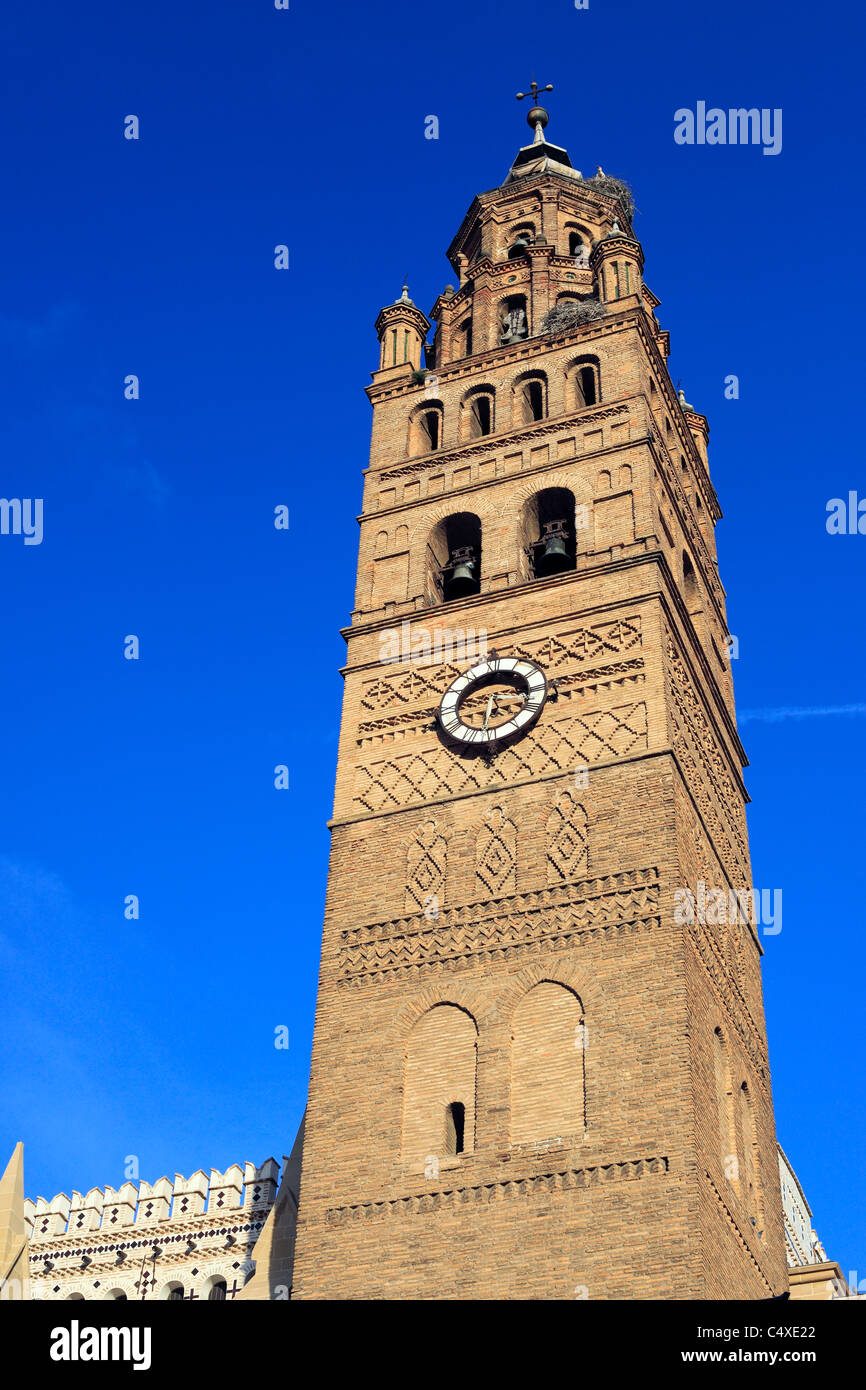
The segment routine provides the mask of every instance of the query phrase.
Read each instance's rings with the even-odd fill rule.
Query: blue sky
[[[475,192],[498,185],[527,130],[513,94],[535,76],[555,84],[548,133],[588,173],[599,163],[634,184],[648,280],[672,337],[671,372],[711,422],[711,470],[726,515],[717,532],[731,630],[740,640],[734,678],[746,749],[755,884],[784,890],[783,932],[766,940],[764,979],[778,1134],[802,1181],[829,1254],[866,1275],[866,1235],[858,1157],[866,1138],[862,1092],[864,669],[862,593],[866,537],[826,534],[826,501],[866,487],[858,403],[863,375],[860,152],[863,9],[844,5],[633,3],[441,3],[435,7],[294,0],[286,13],[266,2],[152,4],[145,7],[44,4],[1,21],[8,76],[0,100],[4,153],[0,328],[0,494],[45,499],[43,544],[0,535],[3,623],[0,965],[3,975],[1,1154],[23,1138],[29,1194],[119,1183],[129,1153],[146,1179],[287,1152],[304,1105],[314,1005],[346,623],[352,602],[361,470],[367,462],[370,414],[362,389],[376,363],[375,316],[409,274],[412,295],[425,310],[453,275],[443,254]],[[674,144],[674,111],[697,104],[783,109],[783,152]],[[125,634],[140,635],[141,660],[122,659]],[[123,400],[126,374],[141,377],[141,400]],[[291,270],[273,269],[275,244],[290,246]],[[290,791],[273,789],[275,764],[290,766]],[[123,118],[139,115],[141,139],[123,140]],[[273,530],[275,505],[290,507],[289,532]],[[140,920],[123,919],[128,893],[140,895]],[[739,377],[740,400],[724,400],[724,378]],[[272,1046],[277,1025],[290,1028],[288,1052]],[[439,140],[424,140],[427,115],[439,116]],[[315,687],[299,720],[298,690]]]

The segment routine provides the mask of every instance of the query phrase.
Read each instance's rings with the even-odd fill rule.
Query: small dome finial
[[[521,100],[531,95],[533,104],[527,115],[527,123],[535,131],[534,143],[541,143],[543,139],[543,131],[549,120],[549,115],[545,108],[539,105],[538,98],[539,92],[553,91],[552,83],[540,88],[533,77],[529,92],[519,92],[515,95],[517,100]]]

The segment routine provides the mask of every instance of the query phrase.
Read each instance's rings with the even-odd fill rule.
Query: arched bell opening
[[[500,332],[499,343],[503,346],[525,339],[529,334],[529,325],[526,295],[516,294],[502,300],[499,305]]]
[[[584,356],[570,363],[566,371],[568,408],[580,410],[600,403],[602,398],[601,391],[600,368],[597,357]]]
[[[469,597],[480,592],[481,566],[481,521],[474,513],[457,513],[442,520],[434,529],[428,541],[428,591],[433,602],[445,603]]]
[[[524,508],[522,528],[524,553],[526,561],[526,577],[532,579],[548,577],[576,568],[576,555],[575,497],[569,489],[555,487],[543,490],[529,499]]]
[[[512,391],[512,425],[516,427],[544,419],[548,412],[548,403],[547,380],[542,372],[524,374],[515,381]]]
[[[460,404],[459,435],[461,442],[483,437],[493,433],[495,426],[495,394],[493,388],[485,385],[474,389],[466,394]]]
[[[535,242],[535,228],[533,224],[525,223],[511,229],[507,235],[507,242],[506,257],[511,261],[525,256],[529,247]]]
[[[443,407],[441,401],[430,401],[425,403],[413,412],[409,422],[408,453],[410,457],[417,457],[440,449],[442,445],[444,418]]]
[[[593,236],[588,228],[570,221],[565,223],[563,230],[564,235],[567,239],[567,252],[578,267],[585,268],[589,266],[589,258],[593,242]]]

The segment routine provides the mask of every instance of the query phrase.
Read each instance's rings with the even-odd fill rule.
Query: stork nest
[[[542,332],[554,334],[566,332],[581,325],[602,318],[605,312],[604,306],[596,299],[587,299],[582,301],[568,301],[558,304],[546,314],[542,326]]]
[[[606,174],[600,175],[597,174],[584,181],[595,187],[601,192],[618,199],[627,215],[629,223],[633,220],[635,209],[635,200],[632,188],[626,181]]]

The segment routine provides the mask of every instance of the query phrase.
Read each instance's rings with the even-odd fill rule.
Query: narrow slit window
[[[464,1152],[465,1112],[464,1104],[460,1102],[453,1102],[446,1107],[446,1133],[445,1150],[447,1155],[458,1155]]]

